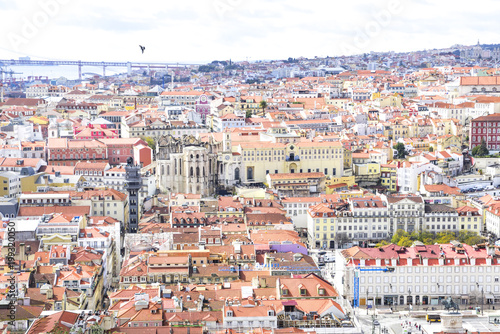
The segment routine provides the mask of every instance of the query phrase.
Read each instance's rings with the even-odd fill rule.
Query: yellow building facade
[[[247,142],[241,143],[236,147],[236,151],[242,155],[242,182],[247,183],[266,183],[266,174],[289,173],[303,173],[320,172],[332,177],[339,177],[343,176],[344,162],[344,150],[340,142],[319,142],[306,141],[295,143],[253,142]]]
[[[395,165],[391,165],[383,164],[380,168],[381,175],[380,177],[381,181],[381,185],[385,187],[391,192],[396,192],[397,190],[397,166]]]

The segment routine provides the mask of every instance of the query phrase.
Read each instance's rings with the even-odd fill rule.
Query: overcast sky
[[[0,60],[28,56],[34,59],[62,59],[67,60],[201,62],[231,59],[235,60],[284,59],[291,57],[334,56],[372,51],[407,51],[447,47],[456,44],[475,44],[478,39],[483,43],[500,43],[500,19],[500,1],[490,0],[462,1],[446,0],[433,1],[421,0],[350,0],[346,1],[310,0],[174,0],[153,1],[76,0],[0,0]],[[139,44],[147,47],[142,55]]]

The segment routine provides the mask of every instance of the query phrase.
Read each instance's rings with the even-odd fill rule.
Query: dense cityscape
[[[350,56],[241,61],[223,59],[200,65],[131,66],[122,74],[87,73],[80,63],[78,78],[16,75],[16,66],[1,63],[0,140],[0,236],[2,243],[0,262],[0,326],[2,333],[86,333],[251,334],[332,333],[460,333],[499,332],[495,306],[500,305],[500,142],[500,45],[480,44],[410,52],[372,52]],[[30,63],[30,56],[15,61]]]

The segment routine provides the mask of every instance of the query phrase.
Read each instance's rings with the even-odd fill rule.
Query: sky
[[[445,0],[434,1],[424,0],[351,0],[347,1],[307,0],[167,0],[160,1],[71,0],[0,0],[0,59],[16,59],[21,56],[29,56],[33,59],[101,61],[207,63],[216,60],[250,61],[307,57],[339,56],[374,51],[392,51],[401,52],[450,47],[455,44],[500,43],[500,21],[497,17],[500,10],[500,1],[492,0],[461,1]],[[139,45],[146,46],[142,54]]]

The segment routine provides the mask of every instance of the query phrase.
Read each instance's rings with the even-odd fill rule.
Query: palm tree
[[[259,105],[262,110],[262,111],[264,115],[265,110],[267,107],[267,102],[264,100],[262,100]]]

